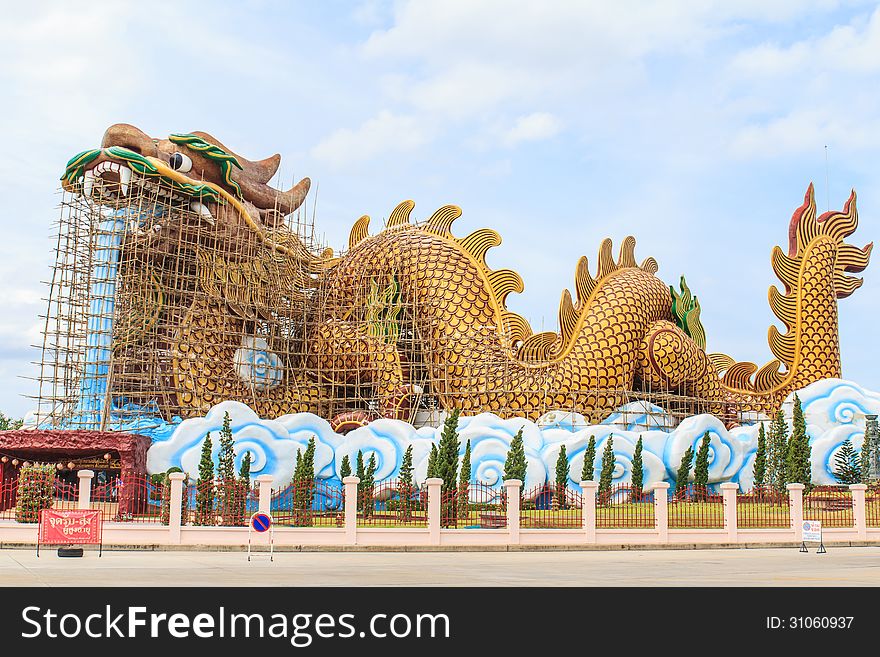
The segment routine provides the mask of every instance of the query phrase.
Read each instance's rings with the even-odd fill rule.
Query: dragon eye
[[[177,171],[183,172],[187,172],[191,170],[193,164],[190,158],[182,153],[176,152],[171,155],[169,163],[171,168]]]

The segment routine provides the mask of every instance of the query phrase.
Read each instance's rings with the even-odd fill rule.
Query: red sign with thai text
[[[102,516],[100,510],[61,510],[45,509],[40,511],[39,534],[39,542],[45,544],[100,544],[102,539]]]

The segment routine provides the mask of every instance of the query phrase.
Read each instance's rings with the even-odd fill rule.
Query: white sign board
[[[811,542],[822,543],[822,534],[821,521],[811,520],[805,520],[802,524],[803,535],[802,542]]]

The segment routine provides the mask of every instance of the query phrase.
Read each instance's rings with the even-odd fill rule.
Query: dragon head
[[[277,250],[285,251],[289,248],[269,235],[283,225],[284,218],[301,205],[310,187],[310,180],[306,177],[288,191],[281,191],[267,185],[281,163],[279,154],[258,161],[250,161],[235,153],[208,133],[171,134],[167,139],[154,139],[130,124],[115,124],[105,131],[100,148],[80,152],[70,160],[61,179],[64,190],[106,206],[117,208],[133,207],[143,212],[146,198],[151,213],[165,218],[152,226],[155,234],[186,231],[187,227],[171,226],[172,221],[188,223],[204,232],[205,224],[212,226],[213,239],[223,241],[244,233],[254,232]]]

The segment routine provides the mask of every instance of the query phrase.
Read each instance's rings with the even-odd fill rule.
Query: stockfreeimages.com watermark
[[[315,639],[384,638],[450,638],[450,620],[446,614],[373,614],[361,630],[355,614],[344,613],[338,614],[229,613],[221,606],[213,613],[155,613],[142,606],[125,607],[123,611],[115,611],[107,604],[102,612],[86,614],[70,613],[59,614],[48,608],[29,606],[22,610],[21,618],[25,625],[20,637],[27,639],[37,638],[68,639],[83,637],[99,639],[110,638],[158,638],[162,637],[218,639],[239,637],[288,639],[294,647],[308,647]]]

